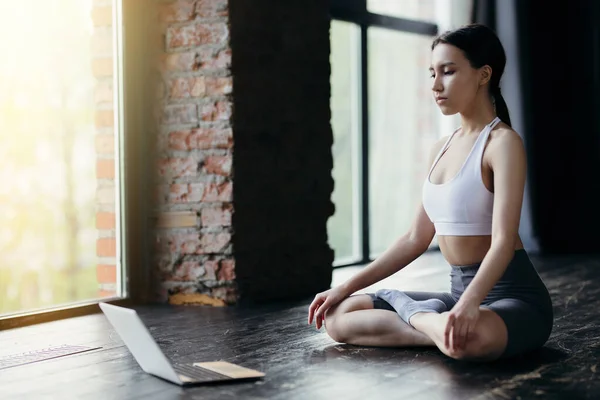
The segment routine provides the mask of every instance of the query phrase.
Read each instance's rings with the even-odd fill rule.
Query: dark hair
[[[465,56],[468,60],[473,68],[479,68],[489,64],[492,70],[489,86],[490,93],[493,97],[497,115],[502,121],[511,126],[510,118],[508,108],[500,90],[500,80],[504,71],[506,62],[506,55],[503,46],[495,32],[485,25],[475,23],[466,25],[454,30],[444,32],[436,38],[434,40],[431,47],[432,51],[439,43],[449,44],[462,50]]]

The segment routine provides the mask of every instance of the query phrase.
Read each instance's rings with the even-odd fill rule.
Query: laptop
[[[99,306],[140,366],[145,372],[181,386],[220,382],[258,379],[266,376],[262,372],[224,361],[198,362],[190,364],[172,364],[158,346],[135,310],[100,302]]]

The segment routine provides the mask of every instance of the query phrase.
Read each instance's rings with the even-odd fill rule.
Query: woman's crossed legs
[[[444,335],[448,312],[437,313],[421,312],[413,315],[410,320],[414,328],[403,321],[391,306],[371,295],[362,294],[348,297],[337,305],[328,310],[325,316],[325,327],[330,337],[336,341],[355,345],[389,347],[437,346],[443,353],[452,358],[479,361],[495,360],[501,356],[507,344],[507,328],[500,316],[486,307],[481,307],[481,313],[474,331],[464,348],[458,350],[445,346]],[[436,298],[446,303],[449,311],[455,302],[449,293],[404,292],[415,301]]]

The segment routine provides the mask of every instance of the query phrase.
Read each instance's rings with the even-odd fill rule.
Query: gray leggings
[[[553,308],[550,296],[547,289],[530,260],[525,250],[521,249],[516,251],[505,272],[483,301],[481,306],[490,309],[499,315],[506,325],[508,333],[508,342],[505,350],[501,357],[505,358],[517,355],[542,347],[548,339],[552,330],[553,322]],[[448,311],[451,310],[474,277],[481,263],[471,265],[463,266],[453,266],[450,274],[451,282],[451,292],[404,292],[414,300],[439,299],[445,303]],[[376,309],[394,310],[387,302],[370,293]]]

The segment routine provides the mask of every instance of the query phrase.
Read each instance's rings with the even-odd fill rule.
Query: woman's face
[[[467,109],[474,102],[479,90],[481,90],[482,74],[480,69],[473,69],[461,50],[454,46],[440,42],[432,51],[432,61],[430,69],[432,80],[432,89],[435,101],[444,115],[452,115]]]

